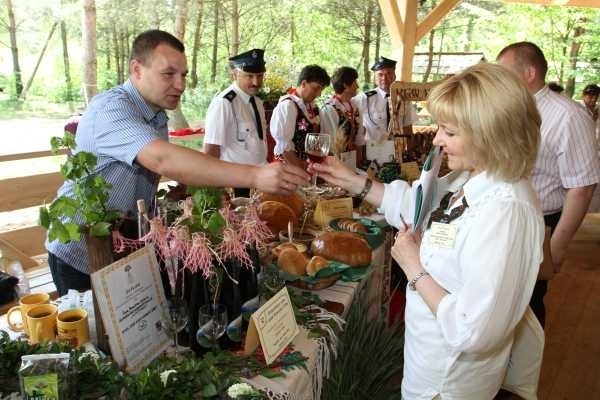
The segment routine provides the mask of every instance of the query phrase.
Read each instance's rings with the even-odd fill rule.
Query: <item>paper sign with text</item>
[[[249,355],[253,353],[260,342],[267,366],[272,363],[291,342],[299,332],[299,328],[296,322],[290,297],[286,286],[275,295],[261,307],[253,313],[249,323],[244,350],[245,355]]]
[[[395,142],[392,140],[386,140],[381,142],[368,140],[366,146],[366,156],[368,160],[375,160],[381,165],[387,162],[394,161],[395,157]]]
[[[315,209],[313,216],[314,223],[321,226],[327,226],[332,219],[341,218],[352,218],[353,209],[352,198],[348,197],[341,198],[328,200],[319,200]]]
[[[357,165],[357,154],[356,150],[352,150],[350,151],[341,153],[340,155],[340,159],[341,161],[345,166],[353,171],[356,169]]]
[[[157,260],[153,248],[145,247],[128,256],[109,265],[91,275],[94,293],[105,328],[113,358],[120,366],[124,366],[128,372],[136,373],[145,367],[168,347],[170,340],[165,330],[166,302]]]

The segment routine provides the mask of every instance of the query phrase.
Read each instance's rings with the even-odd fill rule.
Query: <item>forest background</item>
[[[35,114],[66,116],[85,107],[86,99],[127,79],[127,59],[132,40],[140,32],[154,27],[170,31],[185,42],[190,73],[181,108],[174,121],[180,126],[187,121],[193,125],[200,125],[212,96],[230,84],[227,57],[254,48],[265,48],[267,65],[264,94],[275,98],[295,83],[300,69],[307,64],[319,64],[331,72],[342,64],[358,69],[360,85],[365,89],[373,86],[370,65],[380,55],[391,57],[390,40],[377,0],[114,0],[2,0],[0,13],[0,119]],[[547,80],[563,85],[568,96],[579,98],[584,84],[600,82],[600,9],[551,6],[547,7],[506,3],[499,0],[464,0],[416,47],[415,52],[428,54],[428,63],[420,74],[413,74],[413,81],[430,81],[440,78],[442,71],[436,71],[436,52],[481,52],[488,61],[493,62],[498,51],[508,43],[523,40],[535,42],[543,49],[550,63]],[[434,0],[417,0],[419,19],[427,14],[438,1]],[[331,93],[330,89],[323,92],[322,101]]]

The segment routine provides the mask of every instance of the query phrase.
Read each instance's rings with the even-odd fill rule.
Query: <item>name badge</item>
[[[453,249],[455,244],[457,229],[456,225],[445,224],[438,222],[432,222],[429,235],[429,240],[430,244],[437,247],[449,249]]]

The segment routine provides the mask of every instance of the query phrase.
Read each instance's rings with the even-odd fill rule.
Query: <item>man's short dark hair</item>
[[[182,53],[185,53],[185,48],[182,42],[170,33],[160,30],[152,29],[154,30],[148,30],[141,33],[134,39],[129,60],[135,59],[144,64],[148,61],[148,57],[156,47],[161,44],[165,44]]]
[[[520,68],[530,65],[535,67],[540,73],[544,80],[548,69],[548,63],[541,49],[535,43],[523,41],[510,44],[500,51],[496,59],[500,59],[505,54],[510,51],[514,52],[515,58]]]
[[[332,85],[334,90],[336,94],[342,93],[347,86],[351,85],[354,81],[358,79],[358,73],[356,69],[347,66],[343,66],[334,71],[332,78]]]
[[[549,82],[548,85],[549,89],[557,93],[562,93],[564,90],[563,86],[562,86],[555,82]]]
[[[320,84],[324,87],[328,86],[330,83],[330,78],[325,69],[317,65],[306,65],[301,71],[298,80],[298,86],[304,81],[308,83],[312,82],[316,82]]]
[[[588,84],[584,89],[582,93],[585,95],[591,95],[596,96],[600,95],[600,88],[598,85],[594,84]]]

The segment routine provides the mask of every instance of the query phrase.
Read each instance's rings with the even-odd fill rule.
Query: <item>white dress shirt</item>
[[[264,109],[262,101],[256,96],[254,96],[261,120],[261,124],[263,131],[263,139],[259,139],[253,107],[250,103],[250,96],[241,90],[235,82],[226,89],[220,93],[211,101],[206,115],[204,143],[220,145],[220,159],[227,161],[244,164],[257,165],[265,164],[267,155],[266,132],[266,122]],[[232,91],[236,93],[231,102],[225,96]]]
[[[386,124],[387,115],[386,108],[388,105],[388,99],[385,92],[379,88],[374,89],[377,93],[368,96],[367,93],[372,93],[372,91],[361,93],[353,98],[359,109],[362,116],[362,123],[366,130],[366,140],[381,141],[387,139],[388,133],[388,127]],[[403,115],[398,114],[398,126],[402,127],[414,124],[417,120],[417,116],[414,104],[406,103]]]
[[[492,399],[501,386],[506,373],[516,325],[521,321],[528,306],[542,258],[544,223],[537,198],[529,181],[523,180],[513,183],[504,182],[493,179],[484,172],[468,179],[468,175],[454,172],[440,179],[432,205],[437,205],[447,192],[458,192],[462,186],[468,206],[462,215],[449,223],[457,228],[453,248],[442,248],[431,243],[431,230],[427,229],[424,233],[420,250],[421,263],[435,281],[448,292],[438,305],[437,316],[432,313],[417,291],[407,290],[405,321],[404,371],[402,387],[403,399],[431,399],[438,395],[445,399],[473,400]],[[395,226],[401,226],[400,215],[411,216],[414,211],[411,192],[418,184],[417,180],[411,188],[404,180],[385,185],[382,208],[388,222]],[[451,209],[461,204],[462,197],[450,205]]]
[[[532,183],[540,199],[544,214],[552,214],[562,209],[567,189],[587,186],[597,183],[600,179],[600,164],[595,139],[595,126],[593,121],[586,111],[573,100],[552,91],[546,86],[533,95],[541,118],[541,142],[535,166],[532,175]]]
[[[298,115],[298,108],[302,111],[307,120],[311,120],[312,118],[306,107],[304,101],[299,97],[294,94],[290,94],[281,97],[272,114],[270,122],[270,133],[275,141],[274,154],[280,155],[287,151],[295,151],[295,147],[292,140],[296,130],[296,123]],[[316,110],[319,108],[313,103],[311,106]],[[290,100],[285,99],[290,98]],[[318,117],[316,117],[318,122]]]

